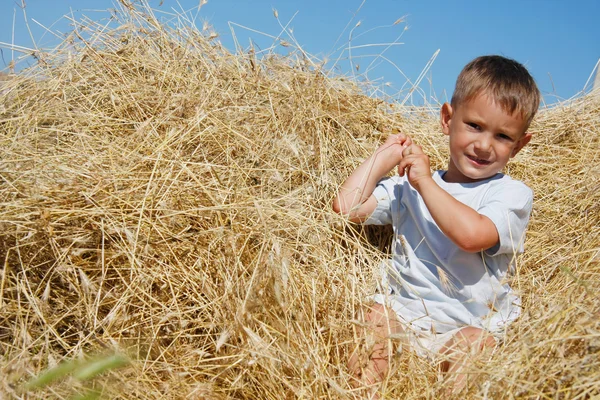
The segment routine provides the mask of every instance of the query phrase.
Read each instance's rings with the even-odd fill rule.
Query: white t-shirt
[[[383,274],[384,292],[374,296],[375,302],[390,305],[403,321],[411,326],[428,332],[443,333],[465,326],[475,326],[494,332],[501,332],[507,324],[517,318],[520,313],[520,301],[508,284],[507,277],[516,254],[523,251],[524,236],[532,207],[533,193],[526,185],[503,174],[498,174],[486,180],[473,183],[447,183],[442,178],[445,171],[436,171],[433,175],[434,180],[453,197],[491,219],[498,230],[499,243],[492,248],[476,253],[468,253],[458,248],[436,225],[420,195],[409,183],[406,177],[385,178],[379,182],[373,193],[378,202],[376,209],[364,224],[393,225],[394,236],[392,259],[387,264]]]

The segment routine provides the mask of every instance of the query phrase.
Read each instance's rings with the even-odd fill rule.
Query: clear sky
[[[363,73],[371,65],[368,75],[369,79],[388,86],[381,86],[398,100],[405,98],[410,87],[407,81],[415,82],[438,48],[439,53],[419,86],[429,101],[445,101],[451,94],[457,74],[466,63],[478,55],[499,54],[515,59],[526,65],[536,80],[548,104],[574,96],[581,92],[600,57],[600,0],[507,0],[499,1],[465,0],[252,0],[209,0],[198,13],[198,26],[208,20],[226,47],[233,49],[232,27],[241,46],[247,48],[252,38],[257,49],[266,49],[273,43],[273,39],[227,23],[231,22],[275,36],[279,35],[282,29],[273,15],[273,9],[277,10],[280,22],[288,26],[296,40],[307,52],[321,59],[341,57],[336,70],[339,74]],[[52,38],[34,20],[42,24],[66,32],[69,23],[61,17],[73,10],[76,16],[84,14],[93,19],[106,18],[107,14],[95,11],[115,7],[111,0],[26,0],[26,9],[30,27],[39,47],[52,46]],[[14,44],[32,48],[19,0],[0,0],[0,42],[11,43],[15,15]],[[174,0],[149,0],[151,6],[164,12],[181,9]],[[12,50],[1,44],[0,70],[6,67],[12,56]],[[184,10],[197,9],[200,0],[178,0]],[[352,47],[352,63],[347,59],[349,43]],[[402,42],[389,48],[380,44]],[[412,101],[420,103],[419,95],[413,95]],[[281,37],[287,41],[292,41],[284,32]],[[402,16],[404,21],[393,25]],[[349,42],[351,28],[353,39]]]

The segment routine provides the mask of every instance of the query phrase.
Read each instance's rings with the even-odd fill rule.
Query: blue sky
[[[519,61],[526,65],[538,83],[547,103],[569,98],[581,92],[600,56],[600,0],[515,0],[493,1],[471,0],[434,1],[418,0],[253,0],[209,0],[198,13],[198,26],[208,20],[225,46],[233,49],[231,26],[241,46],[248,47],[251,38],[258,49],[268,48],[274,41],[265,36],[228,23],[233,22],[275,36],[282,30],[271,10],[276,9],[281,23],[288,26],[297,42],[309,53],[320,59],[341,57],[337,65],[336,74],[362,74],[370,64],[368,78],[398,100],[407,99],[410,82],[415,82],[436,51],[440,50],[419,86],[423,94],[413,93],[412,102],[421,103],[424,95],[428,101],[445,101],[451,95],[457,74],[468,61],[481,54],[501,54]],[[60,18],[72,10],[76,16],[84,14],[93,19],[106,18],[107,14],[95,10],[105,10],[114,6],[111,0],[26,0],[26,10],[30,27],[38,46],[47,48],[57,42],[32,20],[65,32],[69,24]],[[32,48],[22,12],[18,5],[22,0],[0,0],[0,42],[12,43],[14,9],[16,11],[15,44]],[[199,0],[163,0],[148,0],[151,6],[164,12],[179,10],[197,9]],[[3,50],[0,68],[5,68],[12,56],[11,49],[1,46]],[[353,47],[352,64],[347,58],[349,43]],[[389,48],[380,44],[402,42]],[[353,40],[349,42],[349,32],[353,28]],[[290,50],[279,46],[279,51],[285,52]],[[291,41],[284,32],[282,38]],[[393,25],[401,17],[404,21]]]

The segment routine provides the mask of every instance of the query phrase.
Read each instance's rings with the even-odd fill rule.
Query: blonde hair
[[[538,109],[541,95],[533,78],[523,65],[514,60],[496,55],[478,57],[466,65],[458,76],[451,102],[453,108],[472,100],[484,92],[507,113],[512,114],[516,112],[520,113],[528,128]]]

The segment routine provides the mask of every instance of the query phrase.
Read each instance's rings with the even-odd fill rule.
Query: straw
[[[395,128],[412,135],[430,156],[433,169],[445,168],[448,149],[436,116],[425,110],[365,97],[358,84],[306,62],[304,52],[291,45],[284,53],[229,53],[209,31],[196,30],[183,15],[168,23],[158,19],[149,8],[121,6],[111,22],[77,21],[73,33],[40,63],[4,81],[0,98],[0,251],[2,270],[0,285],[0,393],[12,397],[22,384],[63,361],[113,348],[132,356],[131,365],[95,378],[108,398],[245,398],[362,398],[368,391],[351,387],[345,362],[358,343],[357,314],[378,285],[378,264],[388,255],[390,234],[386,229],[355,227],[331,211],[330,203],[343,179]],[[466,398],[592,398],[600,394],[600,308],[598,275],[600,271],[599,102],[588,96],[542,110],[533,125],[534,140],[509,165],[506,172],[534,188],[535,202],[524,255],[519,257],[512,286],[521,293],[524,311],[488,364],[475,364]],[[390,398],[438,398],[444,390],[431,363],[404,351],[393,362],[394,373],[384,384],[383,393]],[[38,391],[39,397],[66,397],[85,388],[66,380]]]

